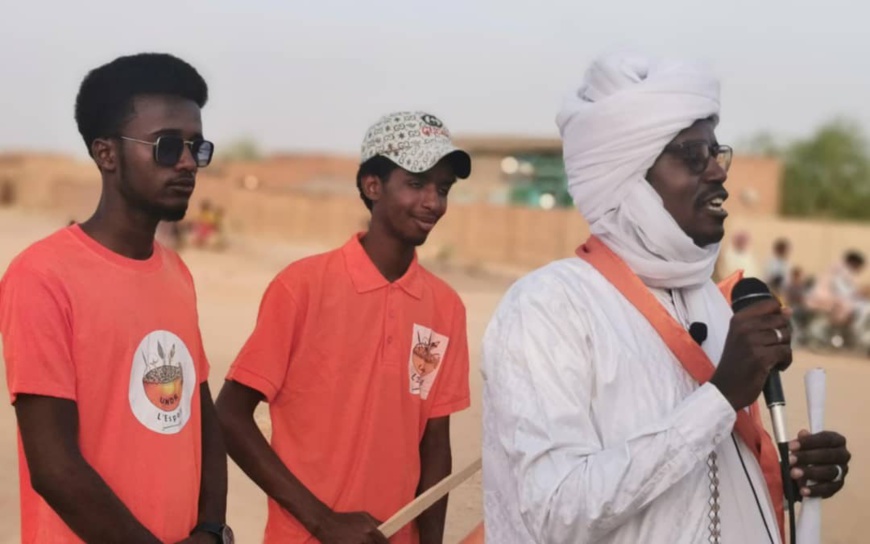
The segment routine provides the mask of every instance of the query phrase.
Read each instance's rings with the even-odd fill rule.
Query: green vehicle
[[[573,202],[567,190],[566,177],[563,161],[561,155],[552,154],[516,155],[517,167],[517,172],[508,176],[512,187],[510,191],[509,200],[511,204],[547,209],[573,206]]]

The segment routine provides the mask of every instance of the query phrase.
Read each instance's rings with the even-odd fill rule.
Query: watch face
[[[222,540],[223,544],[234,544],[234,535],[232,530],[228,525],[224,525],[222,532]]]

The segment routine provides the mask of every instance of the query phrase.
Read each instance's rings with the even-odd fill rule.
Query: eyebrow
[[[160,136],[183,136],[183,130],[176,128],[163,128],[151,132],[150,135],[159,137]],[[197,132],[192,135],[192,139],[200,139],[204,136],[199,132]]]

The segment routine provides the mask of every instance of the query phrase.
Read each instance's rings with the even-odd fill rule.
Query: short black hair
[[[360,197],[370,212],[374,203],[365,195],[362,185],[362,179],[367,176],[377,176],[383,184],[387,181],[391,173],[399,166],[389,159],[381,155],[375,155],[361,164],[358,171],[356,179]]]
[[[845,262],[850,265],[857,267],[863,267],[865,263],[865,259],[863,254],[858,251],[852,250],[845,253]]]
[[[783,253],[790,248],[790,243],[787,239],[783,238],[778,238],[774,244],[774,251],[777,253]]]
[[[89,72],[82,81],[75,103],[75,120],[90,155],[92,144],[96,138],[116,136],[132,110],[134,97],[142,95],[169,95],[191,100],[202,108],[208,100],[208,87],[201,75],[188,63],[170,54],[158,53],[143,53],[120,57]]]

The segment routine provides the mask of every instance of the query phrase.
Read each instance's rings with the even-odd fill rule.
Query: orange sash
[[[700,384],[707,383],[716,369],[703,350],[657,300],[636,274],[631,271],[623,261],[595,236],[591,236],[584,244],[577,248],[576,254],[594,267],[646,318],[692,378]],[[749,413],[743,410],[738,411],[734,429],[758,460],[768,487],[773,502],[782,541],[785,542],[782,480],[776,447],[762,426],[757,402],[750,406]],[[722,282],[719,286],[725,297],[730,303],[730,290],[742,274],[738,273]]]

